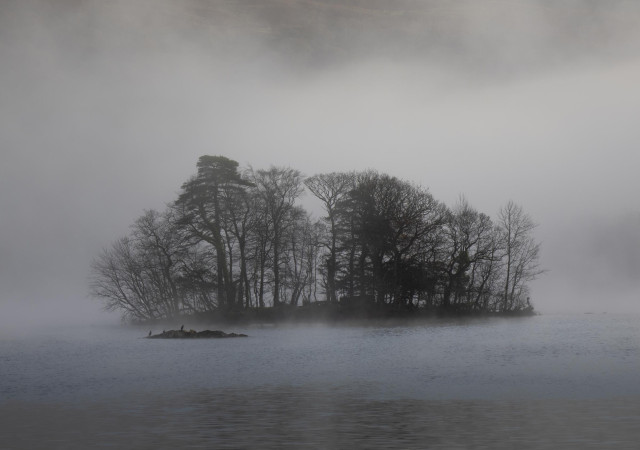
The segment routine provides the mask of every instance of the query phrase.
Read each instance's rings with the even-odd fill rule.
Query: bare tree
[[[147,319],[158,317],[153,299],[148,295],[142,272],[142,266],[135,256],[132,243],[129,238],[122,238],[114,243],[110,248],[104,250],[91,264],[91,270],[90,287],[92,295],[103,300],[106,309],[111,311],[120,310],[124,318]]]
[[[504,277],[503,281],[502,308],[505,311],[522,308],[528,305],[524,302],[528,292],[527,282],[533,280],[543,272],[539,266],[540,244],[535,242],[532,232],[537,225],[533,221],[520,206],[510,201],[499,210],[498,219],[499,238],[504,254]]]
[[[329,254],[326,261],[327,279],[327,285],[326,292],[328,301],[333,302],[337,302],[336,289],[337,255],[338,250],[337,246],[339,235],[338,223],[341,203],[345,200],[346,196],[353,187],[353,178],[352,174],[340,173],[332,172],[334,173],[316,175],[305,180],[305,185],[322,203],[327,215],[325,219],[329,225],[329,241],[327,244]]]
[[[297,306],[305,295],[309,286],[315,282],[314,265],[318,250],[318,239],[317,228],[313,225],[307,212],[302,207],[296,207],[291,210],[291,214],[289,218],[291,225],[285,232],[283,243],[282,261],[284,269],[283,285],[287,292],[290,305]]]
[[[273,288],[273,305],[278,306],[281,300],[281,276],[280,272],[283,241],[285,230],[292,225],[287,219],[297,199],[303,192],[302,182],[303,178],[299,171],[289,168],[272,167],[268,170],[251,171],[251,181],[255,185],[257,194],[262,200],[262,204],[265,209],[265,216],[270,222],[272,229]]]
[[[192,269],[193,259],[197,248],[191,245],[175,228],[172,218],[172,209],[162,213],[149,209],[133,224],[130,236],[120,239],[102,253],[92,264],[91,288],[94,295],[101,298],[105,301],[107,309],[123,309],[125,317],[141,319],[176,316],[181,313],[184,302],[189,296],[192,286],[185,282],[185,273]]]
[[[445,241],[442,265],[443,273],[443,306],[448,307],[452,302],[460,307],[468,308],[472,307],[471,298],[478,304],[478,297],[473,298],[474,293],[479,296],[484,292],[489,274],[486,269],[494,266],[485,264],[495,261],[495,243],[492,222],[490,218],[471,207],[466,198],[461,197],[458,203],[452,211],[448,212],[446,226],[444,227]],[[459,305],[464,300],[465,304]]]
[[[180,234],[174,230],[169,211],[163,214],[153,210],[149,210],[134,223],[132,235],[138,252],[146,264],[145,268],[152,284],[156,286],[157,297],[155,302],[162,302],[171,316],[180,314],[181,294],[178,289],[179,265],[185,250]]]

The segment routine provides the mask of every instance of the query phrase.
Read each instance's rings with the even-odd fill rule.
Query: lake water
[[[0,448],[285,448],[298,448],[571,449],[601,448],[638,449],[640,445],[640,316],[595,315],[552,315],[527,318],[437,322],[408,326],[369,326],[225,327],[225,331],[245,332],[250,338],[218,340],[143,340],[149,329],[101,326],[40,329],[34,334],[0,333]]]

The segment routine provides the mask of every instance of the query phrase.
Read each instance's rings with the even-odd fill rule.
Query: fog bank
[[[99,250],[126,233],[130,224],[147,208],[164,208],[195,169],[195,162],[201,154],[220,154],[258,168],[285,164],[311,175],[320,172],[373,168],[427,186],[435,197],[451,205],[463,193],[476,208],[492,216],[509,198],[517,202],[539,223],[538,236],[543,243],[541,263],[549,272],[533,285],[533,302],[539,311],[639,311],[640,280],[638,147],[640,138],[635,118],[640,117],[640,33],[637,28],[640,10],[636,2],[542,1],[294,1],[169,1],[13,0],[0,4],[0,273],[0,322],[101,317],[98,301],[87,298],[88,265]]]

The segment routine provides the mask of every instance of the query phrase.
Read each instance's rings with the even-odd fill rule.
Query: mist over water
[[[640,101],[640,2],[628,0],[455,0],[0,0],[0,445],[21,448],[163,447],[190,448],[636,448],[638,440],[640,351],[640,220],[639,133]],[[414,326],[318,327],[224,327],[224,331],[245,332],[250,338],[226,340],[145,340],[149,329],[119,326],[117,315],[103,312],[98,301],[88,297],[89,264],[99,251],[130,231],[129,225],[147,209],[163,209],[194,171],[202,154],[223,155],[256,169],[287,165],[306,173],[375,169],[427,187],[435,198],[453,206],[462,193],[476,209],[493,217],[510,198],[539,223],[535,237],[542,242],[541,266],[549,271],[532,284],[532,303],[543,316],[509,320],[437,321]],[[322,213],[309,194],[301,200],[317,215]]]
[[[602,448],[631,449],[637,447],[640,388],[637,383],[640,357],[640,330],[636,317],[609,315],[549,315],[518,319],[441,320],[415,326],[326,327],[322,326],[233,328],[249,334],[249,338],[217,340],[144,340],[147,329],[127,327],[74,327],[37,329],[21,339],[0,339],[0,438],[18,448],[84,448],[88,446],[212,448],[470,448]]]

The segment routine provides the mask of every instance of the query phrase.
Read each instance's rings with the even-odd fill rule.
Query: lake
[[[638,448],[640,433],[640,317],[617,315],[544,315],[526,318],[457,320],[442,320],[408,326],[304,326],[224,327],[224,331],[247,333],[249,338],[189,340],[144,340],[149,328],[109,326],[44,328],[30,333],[0,332],[0,448],[65,448],[334,448],[533,449]]]

